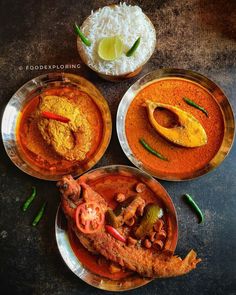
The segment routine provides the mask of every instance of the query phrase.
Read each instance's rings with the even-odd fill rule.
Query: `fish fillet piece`
[[[39,159],[47,159],[47,160],[50,164],[51,165],[55,165],[61,160],[61,156],[54,152],[54,150],[49,148],[50,149],[45,149],[45,143],[40,133],[37,125],[37,121],[33,118],[32,120],[28,120],[28,121],[24,126],[24,133],[20,134],[22,141],[29,151],[30,151],[35,154],[35,156]]]
[[[52,146],[56,153],[68,160],[76,160],[80,161],[84,160],[91,147],[92,137],[92,129],[87,119],[85,114],[76,106],[76,104],[69,100],[65,97],[51,96],[42,97],[39,105],[39,109],[37,113],[38,117],[38,128],[44,139],[48,144]],[[46,111],[54,113],[70,119],[69,123],[65,123],[50,119],[45,118],[40,115],[42,111]]]
[[[105,200],[96,192],[86,184],[82,184],[72,179],[71,176],[65,176],[58,184],[60,191],[62,194],[62,207],[70,225],[83,245],[91,252],[99,253],[108,259],[121,265],[126,268],[136,272],[145,277],[151,278],[160,277],[170,277],[183,275],[194,269],[201,259],[197,258],[197,254],[192,249],[183,260],[179,257],[173,255],[167,251],[159,252],[149,249],[144,248],[138,245],[128,245],[116,239],[105,231],[104,227],[96,233],[92,234],[87,234],[81,233],[75,225],[74,216],[74,212],[79,203],[92,201],[101,204],[102,210],[105,212],[108,208]],[[64,183],[67,183],[66,188],[64,187]],[[68,189],[70,192],[68,195]]]
[[[182,110],[177,107],[171,105],[160,103],[154,102],[150,100],[146,100],[146,104],[148,112],[148,117],[151,124],[158,133],[168,140],[178,145],[186,147],[198,147],[207,144],[207,135],[203,127],[199,121],[195,117],[189,113]],[[178,118],[179,125],[171,128],[167,128],[162,126],[155,120],[154,116],[154,112],[156,108],[163,108],[168,110],[176,114]]]

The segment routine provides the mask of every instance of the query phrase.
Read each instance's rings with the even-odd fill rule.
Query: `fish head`
[[[61,194],[61,200],[63,209],[66,215],[70,216],[70,217],[74,218],[75,214],[75,211],[78,206],[83,203],[90,203],[92,202],[98,204],[98,205],[101,209],[101,211],[105,213],[108,207],[106,202],[102,196],[98,193],[93,190],[89,185],[84,182],[79,181],[81,180],[76,180],[70,175],[66,175],[57,183],[57,187],[58,187]]]
[[[56,186],[58,187],[60,192],[63,196],[64,197],[69,198],[74,201],[76,202],[81,196],[81,187],[79,183],[75,180],[73,178],[71,175],[65,175],[67,176],[63,176],[63,178],[59,181],[58,181]]]

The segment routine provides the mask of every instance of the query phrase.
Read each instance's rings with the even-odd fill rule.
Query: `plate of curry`
[[[2,132],[3,142],[7,153],[11,160],[23,171],[38,178],[49,180],[58,180],[63,175],[68,173],[77,176],[86,171],[96,164],[103,155],[110,141],[112,127],[110,111],[106,100],[95,86],[83,77],[67,73],[50,73],[38,77],[31,80],[21,87],[12,97],[7,105],[3,115],[2,124]]]
[[[227,98],[221,89],[213,82],[199,73],[177,69],[160,69],[146,75],[134,83],[123,96],[118,109],[116,122],[118,137],[122,148],[126,155],[133,164],[155,177],[166,180],[173,181],[189,180],[205,174],[221,164],[229,152],[233,143],[235,126],[233,111]]]
[[[70,176],[63,177],[57,184],[62,195],[61,204],[58,209],[55,221],[55,232],[58,249],[64,261],[74,274],[87,283],[100,289],[114,291],[123,291],[137,288],[150,282],[158,274],[153,274],[152,255],[173,255],[176,247],[178,236],[178,229],[176,212],[172,200],[161,184],[149,175],[133,167],[118,165],[112,165],[95,169],[87,172],[75,180]],[[78,214],[87,205],[88,211],[83,216],[87,221],[94,216],[92,207],[94,203],[98,204],[94,208],[101,207],[106,203],[106,210],[105,219],[99,221],[92,230],[82,220],[78,219]],[[178,275],[179,267],[170,266],[171,270],[162,276],[173,276]],[[169,267],[163,267],[164,273]],[[100,217],[101,211],[97,210],[97,213]],[[137,254],[141,262],[137,262]],[[158,273],[161,267],[158,266]]]

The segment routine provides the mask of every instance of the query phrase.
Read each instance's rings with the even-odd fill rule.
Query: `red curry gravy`
[[[119,193],[123,193],[126,195],[132,196],[136,195],[135,188],[136,184],[141,181],[133,176],[127,176],[116,174],[114,173],[91,180],[87,181],[87,184],[91,186],[93,190],[94,190],[104,197],[108,204],[113,210],[118,204],[115,200],[115,196]],[[120,271],[115,273],[111,273],[109,269],[109,261],[104,259],[102,265],[99,260],[100,255],[96,255],[92,254],[82,246],[78,239],[74,233],[70,228],[68,232],[71,246],[75,254],[83,266],[88,270],[98,275],[114,280],[119,280],[129,276],[133,274],[133,272],[125,270]],[[165,210],[165,205],[162,200],[158,199],[156,194],[147,186],[147,189],[140,195],[145,199],[146,203],[155,203]],[[167,233],[167,237],[168,239],[167,218],[168,218],[164,212],[164,216],[162,218],[164,222],[164,228]]]
[[[190,177],[193,173],[202,169],[211,161],[218,151],[222,142],[224,134],[224,119],[220,107],[211,94],[202,87],[195,83],[182,79],[171,78],[160,80],[148,85],[139,92],[131,103],[127,112],[125,124],[125,130],[129,146],[137,159],[141,161],[146,169],[162,176],[183,177]],[[192,114],[202,125],[207,133],[208,141],[206,145],[194,148],[187,148],[176,145],[168,141],[156,132],[149,122],[146,108],[143,103],[148,99],[154,101],[172,105]],[[155,118],[159,124],[170,129],[175,123],[174,115],[168,111],[157,109],[154,114]],[[168,161],[164,161],[156,157],[147,151],[139,142],[142,137],[149,145],[168,159]],[[183,99],[185,96],[203,107],[208,111],[209,117],[199,110],[185,103]]]
[[[72,87],[60,87],[44,90],[43,95],[62,96],[76,103],[80,109],[85,112],[88,120],[93,129],[93,134],[92,143],[90,151],[86,154],[86,158],[82,162],[66,160],[55,152],[52,147],[45,142],[37,126],[37,122],[34,118],[34,114],[39,104],[39,96],[34,97],[26,104],[21,112],[16,129],[17,138],[21,148],[23,155],[30,164],[42,169],[54,172],[68,173],[68,169],[72,173],[79,166],[85,165],[94,155],[101,141],[103,129],[103,123],[100,111],[95,103],[88,94]]]

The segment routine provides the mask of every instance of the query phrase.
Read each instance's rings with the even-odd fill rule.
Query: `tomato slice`
[[[98,203],[94,202],[87,202],[80,204],[77,208],[75,214],[75,219],[77,228],[82,232],[87,234],[92,233],[94,233],[101,229],[104,223],[105,215],[102,211],[101,208]]]

